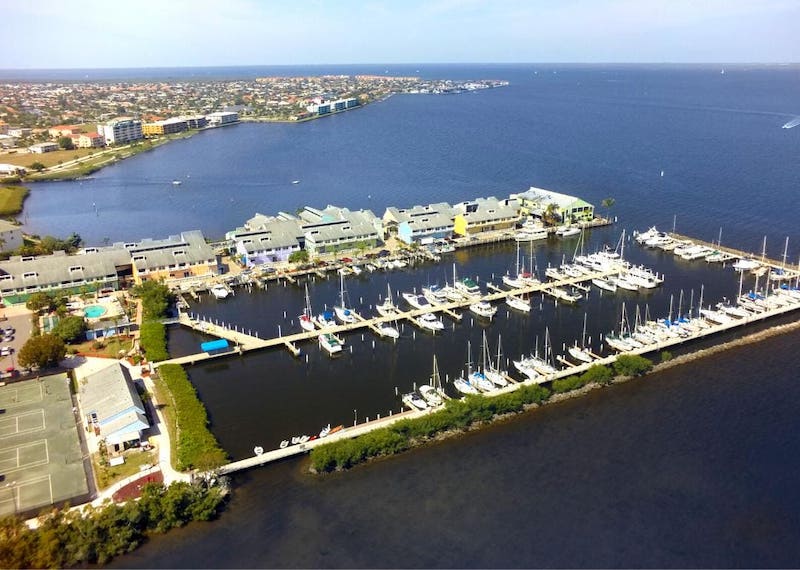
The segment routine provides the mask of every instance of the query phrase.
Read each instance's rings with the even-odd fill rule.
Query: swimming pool
[[[84,314],[86,318],[99,318],[107,312],[106,308],[99,305],[91,305],[84,308]]]

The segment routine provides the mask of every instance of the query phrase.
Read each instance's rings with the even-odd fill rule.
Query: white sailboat
[[[568,347],[568,352],[573,359],[586,363],[592,362],[594,358],[585,346],[587,315],[585,312],[584,316],[584,320],[582,338],[581,346],[579,347],[575,344],[574,346]]]
[[[384,317],[389,316],[395,315],[399,313],[398,308],[394,305],[392,297],[391,287],[387,282],[387,296],[381,304],[375,306],[375,308],[379,315]]]
[[[519,297],[512,295],[507,295],[505,303],[511,308],[523,312],[528,313],[531,311],[531,307],[530,300]]]
[[[338,320],[343,324],[351,324],[356,322],[357,320],[353,313],[346,305],[344,283],[344,276],[340,274],[340,298],[339,305],[334,306],[334,312]]]
[[[474,371],[472,370],[471,353],[471,344],[468,340],[467,346],[468,350],[467,373],[467,379],[470,385],[482,392],[492,392],[495,388],[494,384],[489,380],[486,377],[481,369],[476,367]]]
[[[444,401],[442,397],[443,392],[437,364],[436,356],[434,353],[433,360],[433,369],[431,377],[430,384],[424,384],[419,387],[418,391],[428,404],[429,406],[434,407],[442,405]]]
[[[298,317],[301,328],[307,332],[311,332],[315,330],[316,326],[313,319],[313,316],[307,284],[305,284],[305,307],[302,314]]]
[[[516,259],[515,270],[513,276],[509,274],[503,275],[502,280],[503,284],[513,289],[521,288],[527,286],[521,276],[520,263],[520,247],[518,241],[516,251]]]
[[[483,373],[485,377],[495,385],[499,387],[504,387],[508,385],[508,381],[505,372],[501,368],[501,345],[500,338],[498,335],[498,342],[497,353],[495,363],[489,357],[489,348],[485,330],[483,333]]]

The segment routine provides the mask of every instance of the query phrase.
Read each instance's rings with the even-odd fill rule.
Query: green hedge
[[[619,355],[613,364],[613,369],[617,375],[626,376],[636,376],[644,374],[652,368],[653,364],[650,360],[639,355]]]
[[[178,470],[194,469],[209,470],[224,464],[227,460],[226,454],[210,431],[207,413],[184,369],[178,364],[166,364],[159,367],[157,383],[162,383],[168,392],[160,397],[161,403],[166,405],[165,411],[171,423],[174,423],[174,429],[170,429],[170,437],[173,443],[173,462]]]
[[[538,385],[529,386],[525,385],[513,392],[495,396],[469,396],[462,400],[448,400],[443,409],[419,418],[401,420],[391,426],[373,431],[356,438],[337,441],[314,448],[310,455],[312,468],[318,472],[328,472],[338,469],[346,469],[370,458],[398,453],[406,450],[416,441],[423,440],[449,430],[463,430],[472,424],[490,420],[497,415],[522,411],[525,405],[544,402],[550,397],[550,390]]]
[[[115,556],[132,551],[145,541],[148,534],[164,532],[192,521],[206,521],[215,518],[222,507],[224,495],[218,487],[209,488],[178,482],[166,487],[161,484],[148,484],[143,487],[141,499],[120,505],[110,504],[99,509],[89,508],[85,517],[76,511],[57,511],[34,530],[29,529],[21,519],[14,517],[0,518],[0,568],[58,568],[88,564],[105,564]]]
[[[165,326],[161,322],[155,321],[146,321],[141,325],[140,334],[140,345],[148,360],[152,362],[156,362],[168,359],[166,332]]]

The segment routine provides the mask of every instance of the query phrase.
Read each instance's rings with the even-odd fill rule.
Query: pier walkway
[[[405,319],[411,321],[425,313],[445,313],[460,321],[460,315],[454,313],[454,309],[463,309],[480,300],[497,301],[512,295],[516,296],[528,294],[541,293],[548,294],[551,289],[588,281],[595,278],[612,276],[623,272],[624,268],[620,267],[608,271],[594,272],[577,277],[539,283],[525,287],[506,291],[499,290],[480,296],[475,296],[459,301],[438,304],[422,309],[414,309],[383,317],[379,316],[368,318],[358,315],[355,323],[338,325],[326,328],[325,332],[336,334],[366,328],[377,330],[377,325]],[[193,319],[182,313],[176,322],[202,332],[223,338],[235,343],[235,347],[230,351],[209,353],[198,353],[154,363],[155,367],[165,364],[193,364],[206,360],[244,353],[248,351],[277,347],[287,347],[296,357],[300,353],[296,343],[316,339],[321,331],[302,332],[265,339],[245,333],[237,327],[231,329],[208,321]]]
[[[490,396],[512,392],[525,385],[544,384],[569,376],[582,373],[594,365],[612,365],[621,354],[636,354],[641,355],[660,351],[702,338],[743,327],[800,309],[800,301],[738,319],[725,324],[713,325],[689,336],[672,338],[626,352],[598,358],[590,363],[574,364],[562,358],[558,359],[571,365],[548,376],[541,376],[535,379],[515,380],[507,386],[493,391]],[[320,445],[339,440],[356,437],[374,430],[387,427],[402,419],[417,418],[436,411],[434,408],[426,411],[410,410],[344,429],[327,437],[310,441],[304,444],[292,445],[282,449],[277,449],[224,465],[217,470],[221,474],[228,474],[262,465],[307,452]]]

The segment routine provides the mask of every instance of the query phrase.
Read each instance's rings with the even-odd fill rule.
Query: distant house
[[[20,226],[15,225],[5,220],[0,220],[0,252],[12,251],[20,247],[23,243],[22,233]]]
[[[83,419],[88,429],[104,440],[110,451],[118,452],[130,447],[136,447],[142,442],[142,432],[150,427],[142,401],[126,368],[117,361],[109,366],[80,378],[78,396]]]
[[[59,148],[58,144],[54,142],[44,142],[35,144],[27,148],[33,153],[41,154],[58,150]]]
[[[69,137],[73,135],[81,133],[81,127],[73,125],[58,125],[48,129],[48,132],[51,138],[57,138],[65,136]]]
[[[105,146],[105,137],[96,132],[89,133],[82,133],[69,137],[73,140],[73,145],[77,148],[99,148]]]
[[[569,223],[592,220],[594,216],[594,206],[578,197],[573,196],[531,186],[527,191],[510,196],[519,200],[522,214],[542,218],[549,206],[563,223]]]
[[[9,176],[26,175],[26,169],[22,167],[16,165],[6,164],[0,164],[0,176],[4,177]]]

